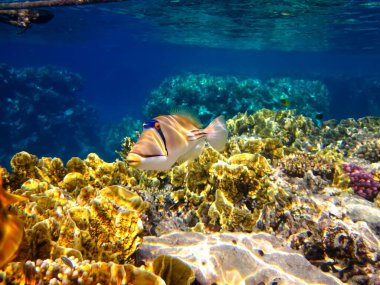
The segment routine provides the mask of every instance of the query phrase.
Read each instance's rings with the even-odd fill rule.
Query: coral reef
[[[40,155],[43,149],[45,155],[56,156],[66,158],[76,155],[86,155],[90,152],[95,150],[94,145],[101,145],[97,130],[93,127],[98,123],[95,109],[78,98],[78,93],[82,88],[82,78],[77,74],[59,68],[48,66],[37,68],[24,68],[16,69],[1,63],[0,68],[0,93],[3,94],[0,99],[1,108],[8,111],[0,113],[0,130],[2,137],[0,144],[2,151],[0,155],[1,161],[9,161],[11,155],[22,150],[26,150]]]
[[[174,106],[179,107],[190,107],[197,111],[202,122],[208,122],[219,115],[225,115],[229,118],[240,112],[245,112],[252,113],[263,108],[274,109],[274,110],[291,108],[296,109],[302,114],[313,117],[318,113],[327,113],[329,109],[327,94],[327,90],[322,82],[315,80],[310,81],[287,78],[273,79],[263,82],[258,79],[247,79],[228,76],[215,76],[204,74],[185,74],[166,79],[156,90],[153,90],[145,107],[144,112],[146,117],[154,117],[158,115],[169,113]],[[228,100],[220,100],[220,98],[228,98]]]
[[[135,191],[114,184],[128,185],[133,180],[122,162],[107,163],[103,161],[95,154],[91,154],[83,161],[75,157],[68,161],[65,169],[61,159],[39,158],[26,152],[22,152],[15,155],[12,160],[13,173],[7,176],[8,188],[15,189],[15,193],[28,197],[29,201],[15,209],[18,218],[24,222],[25,234],[17,260],[23,261],[49,258],[54,260],[62,255],[73,256],[80,259],[94,259],[100,261],[113,261],[119,263],[127,261],[141,242],[141,234],[143,227],[140,217],[149,207],[149,203],[143,201]]]
[[[305,117],[301,115],[296,114],[295,110],[288,110],[274,111],[266,109],[263,109],[251,115],[243,114],[239,114],[227,121],[227,126],[231,131],[231,135],[238,136],[245,135],[251,137],[268,138],[279,139],[283,145],[288,147],[307,148],[310,144],[310,138],[314,137],[318,133],[318,129],[310,118]]]
[[[127,261],[130,256],[141,242],[140,234],[142,230],[142,223],[139,218],[140,210],[144,210],[143,202],[138,195],[120,186],[115,185],[97,191],[89,187],[84,187],[78,194],[76,199],[72,194],[58,188],[49,189],[41,193],[29,194],[30,202],[19,208],[18,215],[24,222],[25,232],[25,238],[21,246],[20,253],[17,260],[56,259],[63,255],[74,256],[80,260],[91,259],[102,261],[110,261],[121,263]]]
[[[378,203],[379,165],[371,155],[359,156],[359,152],[352,153],[344,146],[360,144],[360,137],[376,138],[379,128],[377,118],[365,118],[358,120],[328,121],[318,126],[312,120],[290,110],[272,111],[264,109],[251,115],[240,114],[229,120],[228,125],[232,135],[221,153],[207,145],[197,159],[176,165],[168,171],[158,172],[135,169],[118,160],[108,163],[92,152],[84,160],[74,156],[65,164],[60,158],[38,157],[24,151],[15,154],[11,161],[12,173],[3,171],[4,187],[7,192],[28,197],[28,201],[12,206],[12,214],[24,222],[25,234],[16,259],[2,268],[0,278],[11,284],[16,284],[20,278],[71,284],[101,280],[106,283],[111,279],[114,284],[136,280],[152,280],[152,284],[210,284],[214,282],[233,284],[256,284],[281,281],[285,284],[308,284],[312,283],[335,284],[379,284],[380,245],[379,240]],[[134,144],[131,138],[125,138],[123,146],[125,152]],[[289,268],[287,259],[298,265]],[[94,267],[103,272],[96,275]],[[241,256],[245,256],[247,261],[242,263]]]
[[[338,123],[335,120],[331,120],[324,123],[321,129],[321,137],[323,138],[322,143],[328,148],[333,149],[346,157],[364,159],[370,162],[380,162],[380,143],[379,139],[380,127],[380,117],[365,117],[357,120],[351,119],[345,119]]]
[[[378,237],[380,237],[380,221],[378,218],[380,215],[380,207],[377,205],[366,200],[359,198],[351,197],[347,197],[349,198],[345,198],[343,202],[348,215],[354,222],[361,222],[359,221],[365,222]]]
[[[285,147],[284,152],[291,153],[296,151],[315,152],[323,150],[325,155],[335,159],[342,158],[355,158],[364,159],[371,163],[379,162],[379,158],[380,146],[379,142],[380,124],[380,118],[376,117],[367,117],[356,120],[352,119],[345,119],[338,123],[336,120],[332,120],[326,121],[319,127],[309,118],[299,115],[293,110],[285,110],[275,111],[263,109],[251,115],[243,114],[239,114],[227,121],[228,128],[233,136],[242,137],[245,141],[254,138],[270,138],[280,140]]]
[[[354,284],[375,284],[380,281],[378,277],[378,268],[380,260],[380,244],[377,236],[368,226],[365,222],[360,221],[354,222],[346,216],[352,216],[352,210],[346,209],[345,205],[351,202],[352,197],[337,197],[333,199],[326,197],[311,197],[302,202],[302,209],[293,209],[294,212],[287,217],[293,220],[290,225],[294,227],[302,226],[298,229],[292,228],[293,233],[288,238],[291,247],[301,251],[308,260],[312,263],[319,266],[324,272],[332,272],[344,282],[348,282]],[[311,216],[318,217],[318,219],[310,219]],[[334,218],[328,217],[335,214]]]

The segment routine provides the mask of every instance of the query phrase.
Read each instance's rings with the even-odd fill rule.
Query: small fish
[[[61,258],[62,262],[66,264],[68,267],[73,268],[74,266],[72,262],[69,258],[65,256],[61,256]]]
[[[5,192],[2,181],[2,171],[0,167],[0,268],[1,268],[14,258],[22,241],[24,232],[23,225],[16,216],[9,213],[8,209],[9,205],[17,202],[29,200],[25,197],[19,196],[11,194]]]
[[[287,99],[281,99],[280,101],[283,106],[288,107],[290,105],[290,101]]]
[[[318,120],[322,120],[324,116],[324,114],[323,113],[320,113],[316,114],[315,118]]]
[[[132,166],[146,170],[155,170],[159,171],[168,170],[176,162],[181,163],[195,158],[199,156],[207,140],[211,146],[220,152],[223,149],[227,140],[228,132],[223,116],[220,116],[213,120],[205,129],[201,129],[201,125],[195,117],[185,112],[179,112],[174,114],[159,116],[148,121],[143,124],[143,130],[137,142],[132,148],[127,157],[127,162]]]

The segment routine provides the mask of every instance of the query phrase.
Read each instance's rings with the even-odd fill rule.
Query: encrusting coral
[[[18,217],[24,221],[25,235],[17,260],[23,261],[50,258],[54,260],[62,255],[73,256],[80,260],[91,259],[121,263],[127,261],[141,242],[141,234],[143,227],[140,217],[149,207],[149,203],[143,201],[138,194],[122,186],[114,185],[120,183],[128,185],[128,181],[133,181],[123,162],[108,163],[104,162],[95,154],[91,154],[83,161],[78,158],[73,158],[69,160],[65,169],[62,160],[45,158],[40,159],[23,151],[15,155],[11,163],[14,171],[9,177],[8,188],[17,189],[15,193],[28,197],[30,201],[16,209]]]
[[[62,255],[73,256],[81,259],[91,259],[121,263],[127,260],[141,242],[140,234],[143,228],[139,215],[147,207],[138,195],[120,186],[109,186],[98,191],[92,188],[83,187],[76,197],[60,188],[54,188],[47,190],[43,193],[29,194],[30,202],[19,208],[18,215],[24,222],[26,236],[22,244],[18,260],[57,258]]]

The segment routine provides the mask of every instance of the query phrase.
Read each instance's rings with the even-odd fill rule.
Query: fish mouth
[[[134,166],[136,166],[140,164],[141,162],[141,156],[138,154],[133,153],[129,153],[127,157],[127,161],[129,165]]]
[[[132,166],[136,166],[140,164],[142,159],[143,158],[158,157],[163,156],[165,155],[146,155],[135,152],[130,152],[127,157],[127,160],[128,164]]]

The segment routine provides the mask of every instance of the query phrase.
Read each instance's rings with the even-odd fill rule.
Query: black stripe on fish
[[[193,141],[201,139],[206,137],[207,133],[202,130],[198,130],[197,129],[193,130],[190,130],[191,134],[188,135],[188,139],[189,141]]]
[[[148,121],[143,123],[143,128],[144,130],[153,129],[159,134],[164,144],[166,153],[166,156],[170,155],[169,154],[167,149],[166,140],[161,128],[156,128],[156,123],[159,123],[159,121],[154,119],[152,119]],[[144,156],[146,157],[150,157],[161,156],[163,155],[155,155],[151,156]]]
[[[145,155],[135,152],[130,152],[136,154],[144,158],[156,157],[160,157],[161,156],[165,157],[165,155],[153,155],[155,154],[151,155]]]

